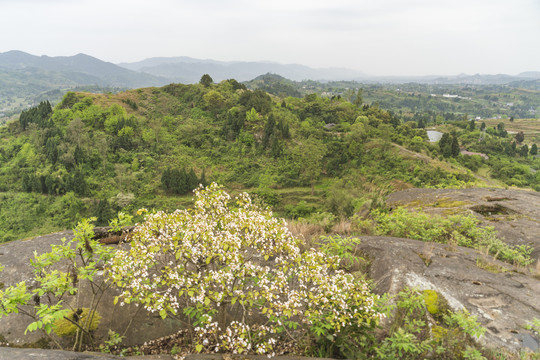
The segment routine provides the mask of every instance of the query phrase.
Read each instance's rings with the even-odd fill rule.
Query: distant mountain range
[[[20,51],[9,51],[0,54],[0,116],[17,112],[43,97],[45,93],[52,92],[58,95],[70,89],[82,86],[93,86],[98,92],[100,88],[115,88],[119,89],[158,86],[173,82],[188,83],[197,83],[203,74],[208,74],[216,81],[233,78],[239,81],[248,81],[262,74],[273,73],[294,81],[309,80],[329,81],[336,80],[353,80],[366,83],[406,83],[411,82],[435,84],[473,84],[477,85],[510,84],[534,89],[540,87],[540,72],[526,72],[516,75],[480,75],[432,76],[412,77],[372,76],[353,70],[342,68],[321,68],[317,69],[297,64],[283,64],[272,62],[232,62],[198,59],[187,57],[159,57],[149,58],[138,62],[113,64],[82,53],[72,56],[62,56],[54,57],[33,55]]]
[[[353,70],[342,68],[324,68],[316,69],[297,64],[283,64],[272,62],[242,62],[238,61],[230,62],[211,60],[205,60],[186,57],[155,57],[132,63],[120,63],[118,65],[128,69],[171,79],[177,82],[186,83],[191,83],[198,82],[200,78],[203,74],[209,74],[216,81],[233,78],[239,81],[248,81],[262,74],[269,73],[275,73],[292,80],[299,81],[308,79],[317,80],[358,79],[367,77],[367,75]]]
[[[514,81],[533,80],[540,80],[540,72],[526,72],[516,75],[499,74],[495,75],[484,75],[478,74],[472,75],[462,74],[454,76],[441,76],[437,75],[421,76],[371,76],[357,71],[344,68],[324,68],[316,69],[296,64],[282,64],[271,62],[229,62],[206,59],[197,59],[184,56],[180,57],[154,57],[137,62],[117,64],[120,66],[135,71],[142,72],[184,83],[193,83],[198,81],[202,75],[206,73],[211,75],[215,81],[233,78],[239,81],[249,81],[262,74],[270,73],[279,75],[288,79],[296,81],[309,80],[329,81],[344,80],[352,80],[369,83],[406,83],[411,82],[437,84],[473,84],[480,85],[507,84]]]
[[[74,82],[80,85],[94,85],[120,87],[132,87],[155,86],[166,84],[169,80],[144,73],[129,70],[119,66],[81,53],[70,57],[60,56],[59,57],[39,56],[32,55],[21,51],[8,51],[10,52],[0,53],[0,69],[4,71],[18,72],[22,74],[26,72],[39,70],[48,72],[52,76],[56,75],[61,78],[67,75],[66,83]]]

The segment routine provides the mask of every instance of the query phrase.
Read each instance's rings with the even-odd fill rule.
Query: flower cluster
[[[374,308],[375,295],[371,294],[366,284],[339,270],[339,259],[312,249],[301,253],[298,241],[288,230],[284,221],[273,217],[270,211],[262,209],[253,203],[247,194],[242,194],[234,200],[215,183],[206,188],[199,187],[195,192],[196,198],[194,210],[178,210],[172,213],[156,212],[147,215],[145,221],[134,230],[130,249],[118,251],[108,268],[110,277],[123,291],[120,297],[126,303],[134,301],[141,303],[147,310],[159,312],[161,316],[178,315],[181,309],[189,316],[195,318],[197,349],[216,350],[221,349],[239,353],[250,351],[272,355],[277,336],[302,335],[309,332],[310,327],[329,327],[332,333],[338,333],[347,326],[359,326],[377,321],[379,315]],[[216,321],[209,314],[215,315]]]

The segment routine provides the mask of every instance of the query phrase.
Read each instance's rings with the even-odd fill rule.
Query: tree
[[[452,157],[456,157],[459,155],[460,151],[459,142],[457,136],[453,135],[452,137],[451,150],[451,155]]]
[[[480,128],[481,131],[485,131],[486,127],[486,126],[485,122],[482,122]]]
[[[270,114],[264,128],[264,130],[262,142],[263,148],[267,148],[270,143],[271,138],[274,133],[274,129],[276,124],[275,118],[273,114]]]
[[[469,129],[470,131],[474,131],[475,129],[475,120],[471,120],[469,123]]]
[[[218,91],[212,90],[211,90],[202,97],[204,98],[207,108],[215,113],[216,113],[224,107],[225,103],[225,99]],[[207,87],[206,84],[205,87]]]
[[[296,164],[301,167],[300,172],[301,178],[305,181],[310,183],[311,187],[311,194],[314,195],[314,186],[315,182],[320,176],[322,168],[322,160],[327,150],[326,146],[320,140],[312,136],[311,137],[303,141],[293,151]]]
[[[444,157],[450,157],[452,152],[452,140],[451,136],[447,133],[443,133],[442,137],[441,138],[438,143],[440,150]]]
[[[527,156],[529,153],[529,149],[527,144],[523,145],[520,149],[520,155],[523,157],[527,157]]]
[[[201,78],[199,83],[205,87],[209,87],[213,82],[213,79],[207,74],[203,74]]]
[[[514,117],[511,117],[510,120],[510,122],[514,122]]]
[[[355,105],[359,108],[362,106],[363,102],[363,89],[361,88],[359,88],[357,92],[356,97],[354,101],[354,105]]]
[[[518,143],[522,143],[524,140],[524,135],[523,131],[519,131],[515,136],[515,138]]]
[[[538,149],[536,144],[533,144],[530,149],[529,154],[530,152],[530,155],[534,156],[538,154]]]

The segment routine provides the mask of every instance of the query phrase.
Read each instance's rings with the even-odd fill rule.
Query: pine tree
[[[523,157],[527,157],[529,153],[529,149],[527,144],[523,145],[520,149],[520,155]]]
[[[265,125],[262,142],[263,147],[265,150],[268,146],[270,140],[274,132],[275,123],[275,119],[273,114],[270,114],[267,121]]]
[[[192,167],[187,175],[186,180],[187,192],[194,190],[198,185],[199,183],[198,179],[193,169]]]
[[[205,169],[203,169],[201,176],[199,180],[199,183],[203,185],[205,188],[208,184],[206,178]]]
[[[451,150],[451,155],[452,157],[456,157],[458,156],[460,152],[459,143],[457,136],[453,135],[455,136],[452,136]]]

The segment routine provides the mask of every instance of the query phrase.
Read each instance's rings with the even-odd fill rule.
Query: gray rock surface
[[[180,322],[168,318],[163,321],[157,313],[152,314],[132,305],[128,306],[112,305],[114,297],[119,293],[113,290],[109,292],[103,297],[97,310],[102,317],[101,322],[95,333],[95,337],[98,344],[108,338],[108,330],[110,329],[122,334],[132,320],[123,343],[128,346],[142,344],[147,341],[175,333],[181,326]],[[33,270],[30,264],[35,252],[41,254],[50,251],[52,244],[60,244],[63,237],[69,239],[74,235],[70,230],[59,233],[38,237],[28,240],[23,240],[0,244],[0,263],[5,266],[4,271],[0,273],[0,286],[8,286],[23,281],[27,281],[27,286],[32,286]],[[0,318],[0,341],[4,341],[3,345],[9,344],[15,346],[36,347],[36,343],[44,338],[43,332],[39,331],[24,333],[26,328],[31,322],[30,318],[19,314],[13,314],[6,317]],[[82,301],[82,307],[88,306],[92,295],[84,289],[80,294]],[[68,297],[65,301],[75,303],[75,297]]]
[[[85,352],[79,353],[67,351],[36,349],[28,349],[0,347],[0,360],[37,360],[41,359],[46,360],[115,360],[123,359],[142,360],[173,360],[176,358],[167,354],[119,357],[107,354],[91,352]],[[187,360],[267,360],[268,356],[256,355],[241,355],[219,354],[191,354],[184,357]],[[278,360],[330,360],[323,358],[312,358],[296,356],[277,356],[271,359]]]
[[[108,354],[91,352],[76,352],[56,350],[34,349],[15,348],[5,347],[0,347],[0,360],[37,360],[41,359],[46,360],[110,360],[127,359],[150,360],[172,360],[175,358],[170,355],[157,355],[121,357]]]
[[[471,213],[479,218],[484,226],[493,226],[498,232],[500,238],[510,244],[519,245],[530,245],[534,247],[532,258],[537,260],[540,256],[540,193],[532,191],[489,188],[472,188],[470,189],[408,189],[390,194],[387,200],[387,204],[393,207],[400,206],[405,206],[413,208],[417,207],[427,212],[443,214],[460,213]]]
[[[405,286],[435,290],[444,296],[453,310],[468,309],[489,330],[481,341],[486,345],[495,347],[502,346],[515,351],[523,348],[536,349],[539,343],[538,335],[522,327],[534,318],[540,318],[540,274],[533,274],[527,269],[519,269],[479,254],[474,250],[437,244],[430,245],[419,241],[385,237],[362,237],[359,249],[372,260],[368,273],[375,281],[377,292],[395,294]],[[540,194],[532,192],[498,189],[474,189],[452,190],[410,189],[392,194],[388,199],[390,206],[420,207],[429,212],[445,214],[463,212],[476,214],[485,225],[494,226],[502,237],[511,244],[528,244],[535,248],[533,256],[540,256]],[[105,298],[98,309],[103,318],[96,334],[98,342],[106,338],[109,329],[122,333],[130,320],[134,319],[126,337],[126,345],[140,345],[147,341],[176,333],[182,325],[171,320],[163,321],[158,315],[145,312],[133,307],[111,306],[114,293]],[[71,231],[0,244],[0,263],[6,267],[0,274],[0,287],[32,279],[32,269],[29,263],[35,250],[38,254],[51,250],[49,245],[59,243],[62,238],[74,236]],[[42,338],[42,334],[38,332],[23,334],[30,321],[20,314],[0,319],[0,340],[16,346],[32,346]],[[0,359],[31,359],[32,354],[44,354],[40,350],[0,348]],[[477,266],[478,257],[504,272],[494,273]],[[68,353],[61,356],[103,356],[100,354]],[[84,359],[84,357],[64,357],[68,359]],[[54,355],[46,358],[65,359]]]
[[[471,314],[476,315],[487,331],[480,343],[492,347],[504,347],[515,352],[526,347],[532,350],[536,350],[540,339],[532,332],[523,328],[533,318],[540,318],[540,282],[537,278],[523,273],[518,269],[508,264],[491,259],[486,259],[496,266],[507,269],[504,273],[492,273],[477,266],[477,259],[484,256],[471,249],[458,247],[452,248],[442,244],[428,244],[415,240],[386,237],[361,237],[359,248],[371,261],[369,275],[375,282],[377,293],[386,293],[395,294],[405,287],[416,288],[420,290],[434,290],[444,296],[452,310],[456,311],[466,308]]]

